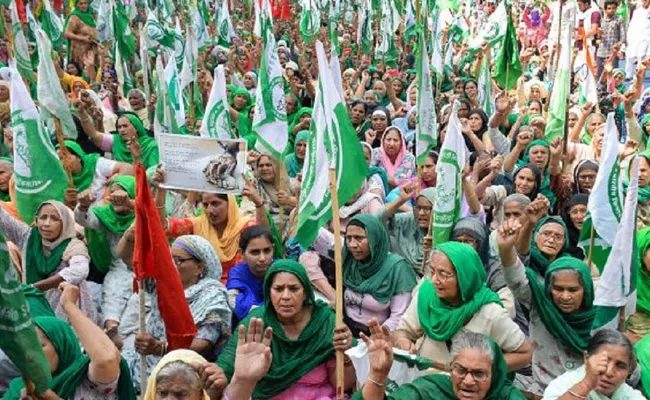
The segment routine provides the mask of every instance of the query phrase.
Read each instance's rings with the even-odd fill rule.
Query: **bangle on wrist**
[[[381,383],[376,380],[375,380],[369,375],[367,379],[370,382],[376,386],[380,387],[384,387],[386,386],[385,383]]]
[[[255,202],[255,207],[258,208],[260,208],[264,206],[265,204],[265,203],[263,200],[262,202],[258,204],[256,203]]]
[[[572,390],[568,390],[568,392],[570,395],[579,399],[585,400],[588,398],[585,396],[581,395],[577,393]]]

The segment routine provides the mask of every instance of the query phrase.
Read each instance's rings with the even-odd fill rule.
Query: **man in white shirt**
[[[628,78],[633,77],[636,69],[637,63],[650,56],[650,0],[641,0],[640,4],[635,9],[629,23],[627,35],[628,38],[634,38],[634,40],[628,40],[626,52],[626,62],[625,71]]]

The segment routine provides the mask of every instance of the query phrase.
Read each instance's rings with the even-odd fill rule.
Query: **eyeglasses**
[[[473,380],[477,382],[484,382],[488,379],[489,375],[488,371],[482,370],[471,370],[464,367],[459,364],[451,364],[451,374],[463,380],[469,373],[471,375]]]
[[[186,262],[194,260],[194,258],[190,257],[187,258],[173,257],[173,260],[176,265],[181,265],[185,263]]]
[[[564,235],[562,234],[545,231],[543,231],[539,232],[539,234],[543,239],[547,240],[552,238],[555,242],[563,242],[565,239]]]
[[[433,268],[431,270],[431,278],[432,280],[436,278],[436,277],[441,281],[445,282],[450,280],[456,277],[456,275],[455,274],[444,271],[440,271]]]

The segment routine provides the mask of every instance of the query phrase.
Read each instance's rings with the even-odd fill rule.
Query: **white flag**
[[[201,124],[200,135],[206,137],[216,137],[222,139],[235,139],[236,137],[232,129],[232,124],[226,94],[226,84],[225,73],[223,65],[219,65],[215,70],[215,75],[202,125]]]

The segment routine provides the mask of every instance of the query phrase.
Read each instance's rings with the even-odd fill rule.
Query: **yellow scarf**
[[[242,228],[250,221],[250,217],[242,217],[239,212],[239,207],[233,195],[228,195],[228,214],[227,225],[221,237],[217,233],[216,229],[212,226],[205,211],[201,216],[189,219],[192,221],[194,234],[203,237],[211,243],[222,263],[226,263],[232,260],[237,254],[239,250],[239,241]]]
[[[195,363],[200,365],[207,364],[207,360],[197,353],[193,351],[184,349],[178,349],[180,350],[175,350],[169,353],[162,358],[155,367],[149,377],[147,384],[146,392],[142,400],[154,400],[156,392],[156,382],[158,374],[164,366],[176,361],[180,361],[188,364]],[[201,400],[209,400],[210,398],[204,389]]]

